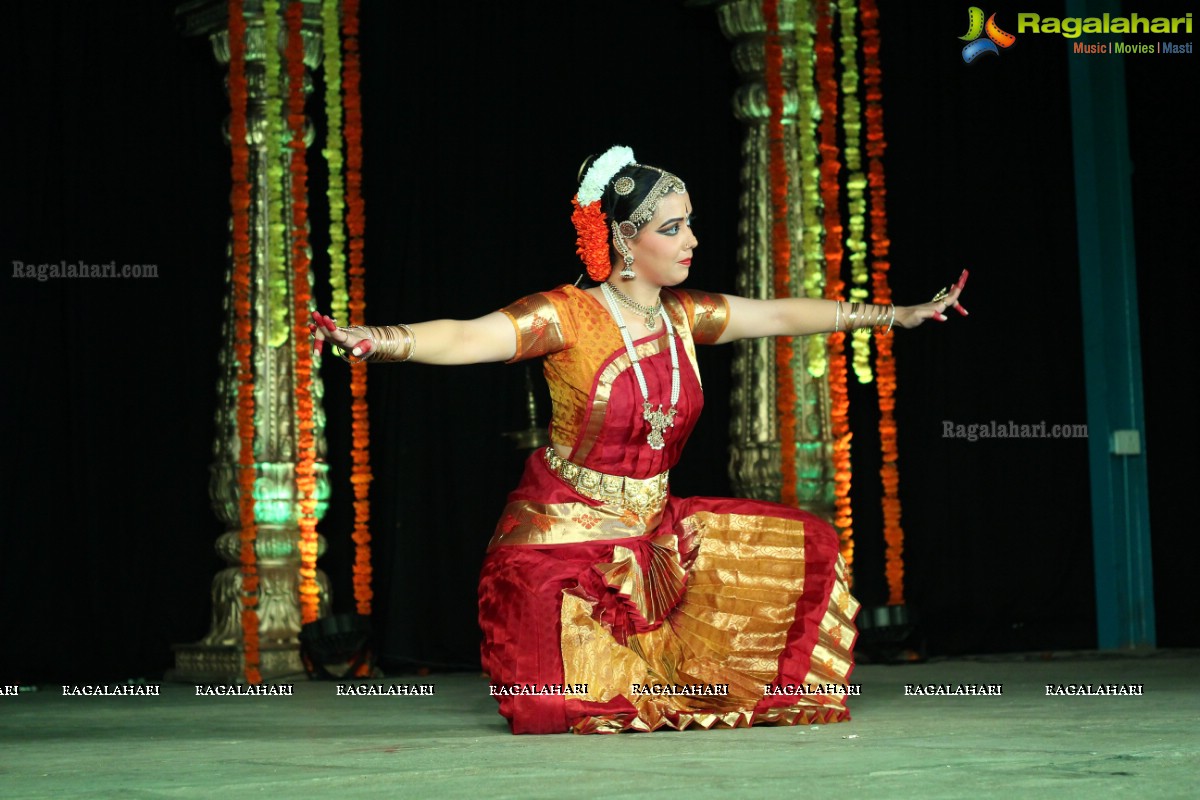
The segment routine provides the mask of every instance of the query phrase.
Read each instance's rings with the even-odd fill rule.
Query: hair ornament
[[[572,221],[577,233],[577,251],[586,268],[589,277],[596,282],[603,282],[611,272],[611,265],[606,217],[598,202],[581,205],[578,195],[573,200],[574,210],[572,214]]]
[[[622,176],[615,181],[614,186],[614,190],[618,196],[626,196],[632,193],[636,186],[634,180],[627,176]]]
[[[619,170],[627,165],[635,163],[633,150],[626,146],[615,145],[594,160],[581,181],[578,192],[578,201],[581,206],[587,206],[599,200],[603,194],[605,188]]]

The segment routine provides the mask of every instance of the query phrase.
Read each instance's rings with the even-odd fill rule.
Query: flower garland
[[[838,85],[834,72],[833,20],[829,3],[819,3],[816,32],[816,74],[821,115],[819,130],[822,159],[820,169],[825,231],[824,250],[826,269],[825,298],[836,301],[841,301],[844,284],[841,275],[843,256],[842,242],[843,228],[839,204],[839,164],[837,141]],[[851,439],[846,361],[844,352],[845,332],[839,331],[828,336],[828,382],[830,395],[833,472],[835,507],[834,524],[839,532],[840,549],[848,569],[848,579],[852,579],[853,541],[851,498]]]
[[[582,180],[578,192],[579,204],[586,206],[600,200],[607,185],[620,169],[635,162],[635,157],[631,148],[617,145],[611,147],[592,162]]]
[[[329,232],[330,240],[327,250],[330,258],[331,312],[334,319],[348,319],[348,297],[346,284],[344,210],[343,158],[342,153],[341,42],[339,32],[339,3],[335,0],[324,0],[322,7],[322,36],[325,78],[326,146],[321,150],[328,167]]]
[[[785,89],[782,74],[784,55],[780,37],[778,0],[763,0],[762,9],[766,29],[765,46],[765,82],[769,113],[767,126],[769,187],[772,213],[771,239],[774,297],[791,297],[790,284],[791,246],[788,219],[788,180],[783,119]],[[780,501],[791,506],[797,504],[796,433],[795,409],[796,397],[792,364],[793,346],[791,337],[775,337],[776,414],[778,418],[782,483]]]
[[[819,115],[813,77],[814,45],[815,28],[807,15],[807,4],[805,17],[795,14],[795,49],[797,65],[797,85],[798,107],[797,122],[799,145],[799,187],[802,233],[801,242],[803,253],[803,297],[823,297],[825,277],[823,261],[822,220],[819,213],[820,199],[817,135],[817,119]],[[810,375],[816,377],[824,374],[826,367],[826,342],[820,337],[805,337],[805,364]]]
[[[249,151],[247,140],[247,116],[248,90],[245,69],[245,43],[246,27],[242,0],[228,0],[229,67],[230,127],[233,231],[232,236],[235,344],[238,386],[237,427],[240,444],[238,468],[242,607],[241,620],[245,680],[251,684],[261,683],[259,639],[259,621],[257,612],[259,580],[255,547],[256,536],[255,499],[256,468],[254,451],[255,429],[255,391],[252,354],[250,208]]]
[[[318,618],[320,600],[316,566],[318,543],[316,528],[315,430],[312,382],[312,358],[308,338],[307,321],[311,298],[309,244],[307,213],[307,179],[304,101],[304,45],[301,34],[304,13],[302,0],[290,0],[285,13],[287,27],[288,121],[291,136],[290,145],[292,260],[294,370],[297,435],[296,491],[299,510],[298,514],[300,565],[300,606],[302,623],[310,623]]]
[[[837,0],[841,21],[841,52],[846,166],[850,174],[847,181],[849,223],[846,247],[850,252],[851,286],[848,299],[853,302],[866,302],[869,295],[867,288],[868,270],[866,262],[867,248],[865,240],[867,203],[864,197],[867,181],[862,169],[861,133],[862,129],[861,104],[858,92],[858,42],[855,34],[856,0]],[[853,368],[860,383],[869,383],[873,378],[870,365],[870,328],[861,328],[851,334]]]
[[[352,325],[365,325],[364,244],[365,212],[361,191],[363,155],[362,142],[361,80],[358,38],[359,29],[358,0],[342,0],[342,30],[345,52],[342,86],[345,115],[347,228],[349,233],[349,317]],[[367,399],[367,363],[359,362],[351,365],[352,423],[352,470],[351,481],[354,492],[355,525],[352,538],[356,545],[353,581],[357,612],[365,617],[371,614],[372,583],[369,487],[373,478],[369,453],[369,411]],[[370,664],[363,664],[360,676],[369,673]]]
[[[278,47],[280,28],[279,0],[263,0],[264,28],[265,133],[267,238],[266,244],[268,312],[270,316],[268,331],[268,345],[279,348],[288,342],[290,334],[289,284],[285,244],[286,232],[283,216],[284,200],[284,172],[282,149],[284,140],[283,123],[283,101],[280,82],[281,58]]]
[[[572,222],[577,232],[577,252],[580,256],[591,279],[598,282],[605,281],[611,272],[611,261],[607,220],[600,206],[600,201],[608,184],[621,168],[635,163],[635,155],[630,147],[615,145],[593,160],[582,179],[577,193],[573,200]]]
[[[581,206],[578,194],[573,199],[572,222],[577,232],[576,251],[580,256],[591,279],[597,282],[604,282],[611,272],[611,267],[606,216],[597,201]]]
[[[869,162],[873,303],[886,304],[893,302],[888,279],[890,241],[887,234],[885,200],[886,194],[884,169],[882,160],[886,146],[883,130],[882,74],[879,56],[880,38],[876,0],[861,0],[861,17],[863,25],[864,81],[866,99],[867,151]],[[899,475],[898,464],[897,427],[894,417],[896,377],[891,337],[883,333],[875,333],[877,385],[880,411],[880,431],[882,455],[883,517],[886,546],[885,569],[889,590],[889,604],[904,604],[903,530],[901,526],[901,509],[898,493]]]

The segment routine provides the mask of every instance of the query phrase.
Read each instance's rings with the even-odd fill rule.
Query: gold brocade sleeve
[[[515,356],[506,363],[512,363],[542,356],[570,348],[575,342],[574,326],[569,313],[562,313],[565,308],[561,291],[556,290],[529,295],[501,309],[514,325],[517,342]]]
[[[688,289],[674,289],[675,293],[679,298],[685,309],[691,326],[693,340],[697,344],[715,344],[725,330],[729,320],[729,308],[727,299],[722,294]]]

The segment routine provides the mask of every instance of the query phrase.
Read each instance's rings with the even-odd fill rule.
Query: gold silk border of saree
[[[804,523],[780,518],[700,512],[684,521],[685,535],[695,535],[699,549],[687,579],[687,592],[658,629],[630,636],[626,646],[619,644],[608,630],[593,618],[594,601],[565,592],[561,612],[561,640],[565,684],[587,684],[587,693],[570,696],[600,703],[624,696],[637,710],[636,719],[624,714],[589,717],[574,724],[576,732],[650,731],[662,727],[742,727],[754,724],[799,724],[846,719],[845,698],[836,694],[796,697],[790,705],[753,711],[774,679],[804,585]],[[806,683],[845,684],[853,665],[850,652],[856,633],[852,620],[858,605],[846,588],[842,560],[838,557],[838,577],[820,626]],[[632,685],[723,685],[728,694],[703,696],[634,694]],[[647,600],[631,597],[640,610]]]
[[[639,537],[654,529],[661,518],[661,510],[643,518],[630,509],[610,504],[594,506],[581,502],[573,503],[541,504],[523,500],[511,502],[506,506],[488,547],[489,552],[497,547],[511,545],[540,545],[571,544]]]

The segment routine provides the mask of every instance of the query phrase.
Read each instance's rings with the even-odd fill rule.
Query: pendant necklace
[[[672,384],[669,410],[664,413],[660,403],[656,411],[649,399],[648,388],[638,356],[617,300],[617,291],[605,281],[600,287],[616,320],[637,379],[643,400],[643,419],[650,424],[651,429],[647,437],[648,445],[655,450],[662,450],[665,444],[663,433],[667,427],[673,427],[673,420],[677,413],[676,405],[680,394],[680,376],[677,349],[672,323],[660,301],[656,307],[659,315],[664,323],[670,347],[672,370]],[[654,327],[647,323],[648,330]]]
[[[607,282],[603,284],[608,287],[618,303],[636,312],[643,317],[643,322],[646,328],[651,331],[655,330],[657,318],[662,311],[662,304],[660,299],[653,307],[643,305],[638,303]]]

